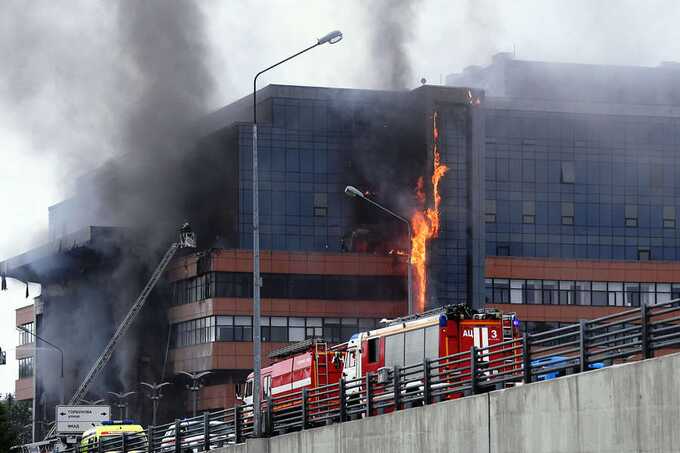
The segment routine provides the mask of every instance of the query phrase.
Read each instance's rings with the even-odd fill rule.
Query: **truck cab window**
[[[372,363],[378,361],[378,344],[379,338],[368,339],[368,362]]]
[[[267,396],[271,396],[271,376],[265,376],[264,379],[264,386],[263,384],[264,390],[264,395]]]

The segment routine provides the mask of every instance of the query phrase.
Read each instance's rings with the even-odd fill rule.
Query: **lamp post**
[[[257,80],[260,75],[316,47],[326,43],[335,44],[343,38],[342,32],[335,30],[318,39],[316,43],[266,68],[256,74],[253,80],[253,121],[252,136],[253,148],[252,152],[253,190],[253,308],[253,354],[254,378],[253,389],[254,433],[255,437],[259,437],[261,431],[260,394],[261,348],[260,313],[260,291],[262,284],[260,273],[259,217],[259,193],[258,170],[257,125],[257,104],[256,100]]]
[[[103,399],[93,400],[88,400],[83,398],[78,402],[88,405],[98,405],[105,402],[107,400]]]
[[[115,398],[116,400],[115,406],[119,409],[119,413],[120,419],[128,419],[128,404],[126,400],[129,397],[137,393],[133,391],[122,393],[113,392],[109,391],[107,393]]]
[[[192,399],[193,417],[196,417],[197,413],[198,393],[201,387],[200,379],[212,373],[210,371],[198,372],[193,372],[181,371],[177,374],[181,374],[187,376],[191,381],[191,385],[186,386],[188,387],[186,388],[192,392]]]
[[[147,395],[152,401],[152,426],[156,426],[157,406],[158,408],[159,401],[163,396],[161,392],[161,389],[166,386],[172,384],[168,382],[164,382],[159,384],[154,383],[152,384],[144,382],[140,382],[140,384],[146,387],[150,391]]]
[[[363,200],[403,222],[407,225],[409,244],[409,248],[407,270],[408,312],[409,315],[413,314],[414,309],[413,302],[412,279],[412,265],[411,261],[412,257],[412,245],[411,240],[412,236],[411,225],[410,221],[404,217],[397,214],[389,209],[365,196],[364,193],[353,186],[346,186],[344,193],[348,196],[353,197],[357,197]]]
[[[61,382],[60,397],[60,404],[63,405],[64,403],[64,392],[65,394],[64,385],[64,355],[63,350],[59,347],[25,328],[21,326],[16,326],[17,329],[22,331],[34,337],[38,340],[42,341],[56,350],[60,353],[60,378]],[[40,348],[36,342],[36,349]]]

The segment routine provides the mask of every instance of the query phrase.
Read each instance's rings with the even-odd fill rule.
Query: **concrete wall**
[[[680,363],[680,354],[593,371],[552,381],[533,384],[376,417],[283,435],[242,446],[226,447],[220,453],[310,453],[314,452],[343,453],[369,452],[374,453],[477,452],[481,453],[562,452],[680,452]]]

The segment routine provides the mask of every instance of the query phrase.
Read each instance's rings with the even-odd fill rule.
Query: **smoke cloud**
[[[409,52],[408,45],[414,37],[417,7],[420,2],[416,0],[378,0],[366,3],[367,13],[370,19],[371,59],[370,65],[377,79],[377,86],[389,89],[405,89],[415,85],[412,64]]]
[[[73,230],[86,225],[139,227],[144,231],[145,242],[109,244],[100,252],[116,266],[92,271],[85,266],[76,284],[60,285],[45,293],[46,308],[41,329],[45,336],[69,351],[66,358],[67,389],[75,389],[130,306],[150,270],[157,264],[159,248],[165,248],[183,217],[184,197],[191,182],[183,170],[183,163],[195,142],[192,127],[203,114],[216,86],[206,64],[209,60],[204,18],[195,2],[180,0],[153,0],[141,2],[79,2],[66,10],[50,2],[39,2],[28,7],[21,1],[10,1],[0,4],[0,52],[7,71],[0,78],[0,97],[16,127],[31,131],[31,145],[35,153],[46,158],[58,153],[61,176],[65,178],[92,172],[78,180],[75,195],[64,211]],[[143,341],[150,335],[163,336],[167,321],[157,314],[166,312],[156,306],[155,316],[147,316],[129,333],[114,356],[113,374],[106,375],[93,395],[100,397],[108,390],[135,387],[141,355],[163,357],[163,351],[150,350],[144,345],[159,342]],[[42,383],[52,402],[59,396],[59,387],[47,378]],[[51,365],[52,357],[41,353],[45,365]],[[63,329],[75,320],[78,328]],[[69,189],[62,187],[62,196],[68,196]]]

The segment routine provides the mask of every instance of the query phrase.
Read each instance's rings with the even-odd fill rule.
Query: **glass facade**
[[[432,240],[430,248],[427,297],[429,306],[463,303],[481,304],[484,273],[484,223],[496,221],[496,212],[500,212],[501,206],[491,199],[484,200],[484,186],[482,148],[478,140],[481,136],[482,119],[479,109],[458,103],[439,103],[434,107],[438,114],[439,142],[442,163],[449,168],[440,186],[442,200],[441,211],[441,226],[439,238]]]
[[[262,249],[293,250],[341,251],[341,238],[349,224],[351,206],[343,192],[347,181],[340,176],[345,167],[344,162],[352,144],[351,122],[337,115],[334,109],[329,108],[329,100],[273,97],[271,101],[271,124],[258,125],[260,245]],[[252,128],[248,125],[239,126],[239,210],[238,223],[240,248],[252,248]]]
[[[263,284],[261,294],[262,298],[283,299],[357,300],[386,300],[403,301],[406,297],[406,282],[403,276],[352,276],[262,273]],[[210,272],[199,276],[175,282],[172,289],[172,305],[180,305],[195,302],[213,297],[244,298],[252,298],[252,274],[243,272]]]
[[[261,318],[261,329],[262,341],[269,342],[296,342],[311,338],[322,338],[331,342],[347,341],[351,335],[357,332],[373,329],[378,325],[379,320],[367,318],[335,318],[313,317],[286,317],[266,316]],[[171,334],[171,347],[175,348],[219,341],[252,341],[253,321],[251,316],[220,316],[202,318],[173,324]]]
[[[680,204],[680,183],[675,175],[680,174],[680,155],[676,152],[680,141],[680,119],[649,116],[601,115],[488,109],[485,118],[486,254],[534,257],[599,259],[604,260],[680,260],[680,241],[676,230],[677,209]]]
[[[638,307],[642,305],[648,305],[667,302],[680,297],[680,283],[611,282],[583,281],[505,279],[495,278],[485,280],[486,303],[510,304],[576,305],[596,306]]]

